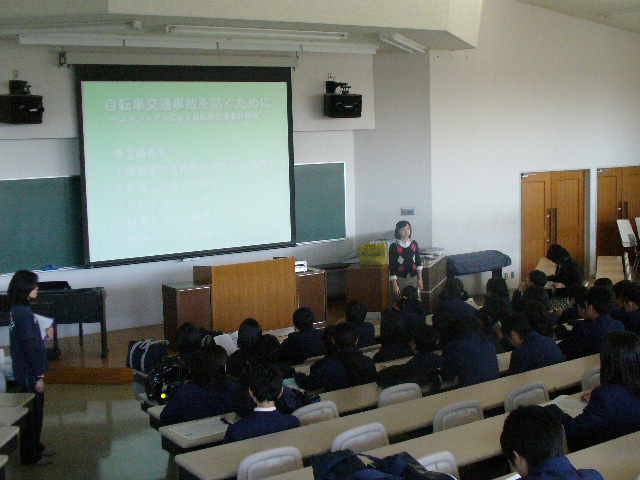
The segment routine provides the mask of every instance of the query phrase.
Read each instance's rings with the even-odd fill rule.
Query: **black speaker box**
[[[21,124],[38,124],[42,123],[44,109],[42,101],[42,96],[36,95],[0,95],[0,123]]]
[[[335,118],[357,118],[361,117],[362,111],[362,95],[358,94],[337,94],[324,94],[324,116]]]

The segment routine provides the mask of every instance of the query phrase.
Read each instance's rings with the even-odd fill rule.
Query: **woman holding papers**
[[[38,322],[29,305],[31,299],[35,299],[38,294],[37,277],[35,273],[25,270],[20,270],[15,273],[10,282],[8,289],[8,294],[11,305],[10,320],[10,346],[14,376],[22,392],[27,392],[35,394],[34,408],[26,417],[25,425],[20,434],[21,446],[21,462],[25,464],[42,466],[52,463],[53,452],[46,449],[40,442],[43,418],[44,392],[45,388],[44,375],[49,370],[49,366],[42,335]]]

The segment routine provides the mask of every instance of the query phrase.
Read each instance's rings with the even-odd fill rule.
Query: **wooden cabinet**
[[[421,292],[421,300],[424,307],[429,314],[433,314],[438,303],[440,295],[443,290],[446,283],[447,275],[447,266],[446,255],[430,262],[425,262],[422,273],[424,288]]]
[[[597,212],[597,229],[596,256],[620,256],[624,253],[617,223],[617,219],[629,219],[633,226],[635,217],[640,216],[640,166],[615,168],[598,169],[597,192],[598,199]]]
[[[534,269],[540,258],[545,257],[550,244],[557,243],[566,248],[574,259],[582,265],[584,258],[584,171],[539,172],[522,174],[521,187],[521,209],[522,247],[521,276],[526,277]]]
[[[314,313],[316,322],[325,322],[326,318],[327,279],[325,270],[318,270],[314,269],[303,272],[296,273],[296,281],[298,304],[298,308],[303,307],[308,307],[312,309]]]
[[[211,285],[204,285],[194,282],[184,282],[166,285],[162,285],[163,312],[164,324],[164,338],[170,341],[173,347],[175,344],[175,337],[178,327],[184,323],[189,322],[193,322],[200,327],[210,330],[212,329],[212,304]]]
[[[389,265],[369,266],[354,265],[347,268],[346,287],[347,301],[354,300],[360,301],[367,306],[369,311],[382,311],[388,308],[390,296],[389,273]]]

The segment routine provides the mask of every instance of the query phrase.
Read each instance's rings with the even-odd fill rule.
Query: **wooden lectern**
[[[212,327],[228,333],[237,330],[240,323],[247,317],[256,318],[261,324],[264,331],[291,326],[292,315],[297,307],[295,261],[294,257],[263,261],[219,266],[194,266],[193,271],[194,282],[211,285],[212,307]]]

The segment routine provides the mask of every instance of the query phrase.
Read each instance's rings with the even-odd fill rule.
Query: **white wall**
[[[105,287],[107,294],[106,306],[108,329],[113,330],[135,326],[162,323],[161,284],[191,280],[193,265],[214,265],[258,261],[286,255],[308,260],[312,264],[336,261],[354,250],[355,228],[354,129],[375,127],[372,55],[335,55],[306,53],[301,55],[298,66],[292,74],[295,163],[344,162],[346,166],[347,240],[300,246],[291,248],[210,257],[191,262],[169,261],[82,270],[78,269],[39,273],[41,281],[66,280],[75,288],[98,286]],[[21,78],[32,83],[32,93],[43,95],[45,108],[43,125],[0,126],[0,179],[54,176],[79,174],[80,168],[76,127],[72,70],[57,68],[55,52],[43,47],[27,47],[0,42],[0,79],[10,79],[12,69],[19,69]],[[364,94],[371,107],[361,119],[332,121],[322,117],[321,103],[328,72],[340,75],[339,80],[353,82]],[[60,326],[60,336],[76,335],[77,326]],[[11,276],[0,276],[0,290],[6,290]],[[98,332],[98,324],[89,324],[86,332]],[[7,342],[7,333],[0,330],[0,345]],[[0,90],[8,90],[8,85],[0,83]]]
[[[458,52],[430,52],[433,218],[433,242],[452,254],[496,248],[511,256],[517,282],[520,271],[520,172],[532,171],[588,169],[590,178],[597,167],[638,165],[640,159],[640,35],[611,28],[509,0],[484,1],[478,49]],[[588,230],[591,238],[586,251],[593,255],[595,247],[595,184],[593,180],[586,198],[591,200]]]
[[[355,132],[356,222],[356,243],[367,242],[393,229],[398,220],[405,219],[411,222],[414,232],[413,238],[422,246],[431,245],[431,199],[429,93],[429,65],[427,56],[415,54],[394,54],[378,53],[374,58],[374,77],[376,92],[376,129]],[[415,208],[415,216],[401,217],[400,212],[403,207]]]

